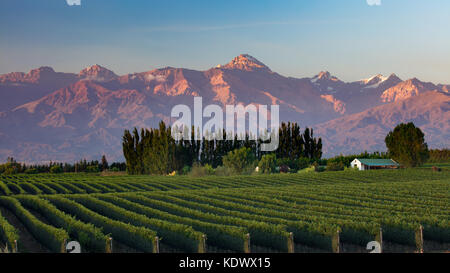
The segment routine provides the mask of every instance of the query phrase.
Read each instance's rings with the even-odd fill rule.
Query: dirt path
[[[443,243],[425,240],[424,241],[424,252],[427,253],[448,253],[450,250],[450,243]]]
[[[179,249],[174,248],[170,246],[160,242],[159,244],[160,252],[161,253],[184,253],[184,251]]]
[[[19,234],[18,249],[19,253],[49,253],[50,251],[37,241],[20,221],[12,212],[4,208],[0,208],[1,214],[6,218],[9,223],[17,229]]]
[[[143,253],[142,251],[132,248],[121,243],[113,240],[113,253]]]

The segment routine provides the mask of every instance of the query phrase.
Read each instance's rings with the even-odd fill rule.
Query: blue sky
[[[145,71],[165,66],[182,67],[203,70],[229,61],[235,56],[245,52],[252,55],[282,75],[297,77],[313,76],[322,70],[327,70],[344,80],[357,80],[381,73],[387,75],[393,72],[405,79],[415,77],[428,81],[450,83],[450,0],[382,0],[381,6],[369,6],[365,0],[169,0],[162,1],[144,0],[81,0],[81,6],[68,6],[65,0],[0,0],[0,73],[15,71],[25,71],[44,65],[52,66],[58,71],[77,72],[89,65],[97,63],[107,67],[119,74]]]

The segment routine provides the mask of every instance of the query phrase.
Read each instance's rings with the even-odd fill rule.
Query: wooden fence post
[[[340,253],[340,231],[338,228],[336,238],[336,249],[335,253]]]
[[[416,231],[416,243],[417,249],[419,253],[424,253],[424,246],[423,231],[423,227],[421,224],[418,231],[418,235]]]
[[[154,253],[160,253],[159,241],[159,237],[157,235],[155,238],[155,244]]]
[[[292,232],[289,233],[288,249],[288,253],[294,253],[295,251],[294,237]]]
[[[246,240],[245,244],[247,245],[244,246],[245,250],[244,249],[245,253],[251,253],[251,247],[250,238],[250,234],[248,234],[250,233],[246,234]]]
[[[62,250],[62,253],[67,253],[67,239],[64,239]]]
[[[14,253],[18,253],[18,244],[17,240],[14,240],[13,254]]]
[[[109,248],[109,253],[113,253],[113,238],[111,237],[109,237],[109,246],[110,250]]]
[[[380,253],[383,253],[383,231],[381,226],[380,229],[379,233],[380,247]]]
[[[207,253],[206,246],[206,240],[207,238],[205,234],[203,234],[202,237],[202,251],[201,249],[200,253]]]

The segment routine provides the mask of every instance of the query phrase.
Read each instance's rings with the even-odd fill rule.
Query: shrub
[[[330,161],[327,163],[327,166],[326,171],[343,171],[345,167],[343,163],[342,162],[338,162]]]
[[[25,174],[37,174],[38,173],[37,169],[33,168],[25,170]]]
[[[314,162],[312,166],[313,166],[315,171],[318,172],[323,172],[325,171],[325,167],[321,166],[316,162]]]
[[[345,166],[344,171],[358,171],[360,170],[356,167],[346,167]]]
[[[231,176],[236,174],[230,169],[226,167],[222,166],[218,166],[215,170],[215,174],[218,176]]]
[[[206,163],[203,167],[202,165],[198,163],[194,163],[194,164],[189,174],[191,176],[195,177],[199,177],[211,175],[214,175],[215,172],[211,165],[207,164]]]
[[[3,173],[3,175],[11,175],[16,174],[18,173],[18,169],[16,167],[12,166],[11,167],[7,167]]]
[[[213,175],[215,174],[215,170],[214,169],[211,165],[207,164],[204,165],[204,166],[206,174],[209,175]]]
[[[62,173],[63,171],[63,170],[59,165],[55,165],[50,168],[50,173],[56,174],[57,173]]]
[[[312,167],[302,169],[297,172],[297,173],[301,174],[302,173],[306,173],[315,172],[315,168],[314,166],[310,166]]]
[[[262,157],[258,164],[259,170],[262,173],[269,174],[275,172],[276,166],[276,155],[274,154],[267,154]]]
[[[237,149],[228,153],[227,155],[223,157],[223,165],[228,168],[229,168],[234,172],[237,174],[243,174],[244,172],[248,172],[252,173],[254,168],[255,156],[250,148],[248,148],[242,147],[244,148]]]
[[[182,169],[180,173],[181,175],[185,175],[189,174],[190,170],[191,172],[191,167],[186,165],[182,168]]]
[[[99,167],[97,166],[89,166],[86,168],[86,172],[89,173],[96,173],[100,172]]]

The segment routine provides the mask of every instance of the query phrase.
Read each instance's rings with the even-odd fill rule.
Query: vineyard
[[[381,242],[383,252],[443,252],[450,250],[450,172],[433,172],[429,170],[408,170],[355,172],[351,171],[315,173],[193,178],[186,176],[169,177],[157,176],[103,176],[83,174],[39,175],[22,175],[0,176],[0,247],[11,252],[65,252],[67,241],[79,241],[83,252],[187,252],[191,253],[218,252],[232,253],[269,252],[291,253],[298,252],[366,252],[367,243],[373,241]]]

